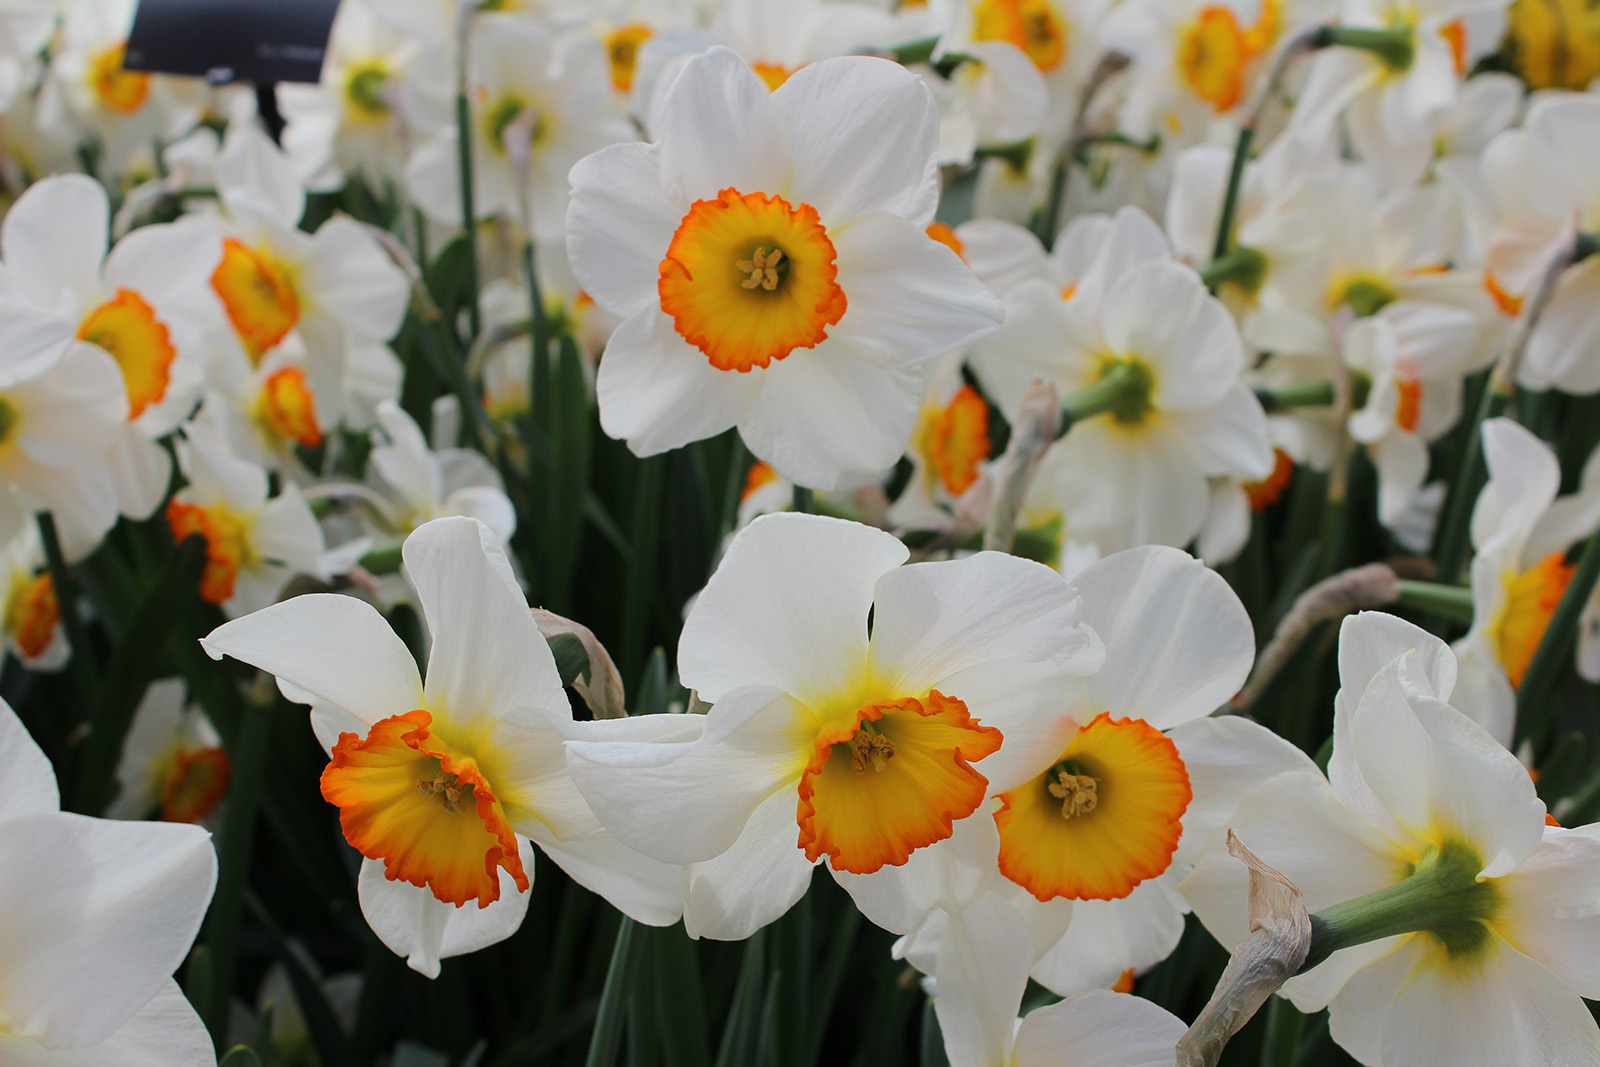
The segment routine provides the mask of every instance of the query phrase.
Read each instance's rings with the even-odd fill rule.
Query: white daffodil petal
[[[761,802],[799,777],[810,754],[815,731],[800,705],[783,693],[767,687],[755,686],[737,690],[717,702],[707,716],[705,734],[695,743],[657,743],[569,741],[566,746],[568,765],[574,781],[603,825],[634,849],[665,862],[682,864],[712,859],[732,846]]]
[[[187,953],[209,903],[216,876],[216,857],[207,832],[190,825],[114,822],[65,813],[30,815],[0,823],[0,899],[6,900],[6,919],[0,926],[0,957],[7,961],[0,982],[0,1017],[23,1024],[24,1034],[54,1048],[83,1048],[107,1039],[164,985]]]
[[[986,1067],[1007,1062],[1016,1018],[1027,982],[1027,966],[1032,954],[1031,938],[1021,915],[997,897],[986,896],[950,916],[936,964],[937,993],[933,1001],[951,1067]]]
[[[1183,551],[1159,546],[1144,546],[1112,555],[1085,568],[1072,581],[1082,596],[1083,621],[1099,635],[1107,650],[1106,663],[1089,683],[1092,702],[1116,716],[1133,716],[1162,730],[1211,713],[1233,696],[1243,684],[1254,658],[1254,633],[1242,604],[1220,576]],[[1143,652],[1149,649],[1164,650],[1154,661]]]
[[[815,867],[797,843],[796,802],[792,793],[784,789],[773,794],[755,808],[734,844],[715,858],[685,868],[683,921],[690,937],[723,940],[742,940],[786,913],[804,895],[811,883]]]
[[[1030,1013],[1022,1022],[1015,1039],[1013,1054],[1015,1067],[1048,1067],[1057,1063],[1093,1064],[1097,1067],[1168,1067],[1173,1060],[1174,1048],[1186,1029],[1183,1021],[1153,1003],[1134,996],[1095,990]]]
[[[31,815],[53,813],[59,810],[59,793],[52,765],[9,705],[0,699],[0,766],[6,769],[0,777],[0,822]]]
[[[371,604],[340,594],[305,594],[225,624],[201,640],[202,647],[216,660],[226,654],[270,672],[297,688],[369,725],[425,706],[421,679],[408,648]]]
[[[458,729],[499,717],[503,721],[522,709],[543,719],[570,720],[570,710],[555,662],[524,598],[507,571],[490,563],[491,554],[504,557],[493,534],[482,524],[466,517],[446,517],[429,522],[412,533],[403,546],[406,569],[416,588],[433,637],[425,684],[426,708]]]
[[[865,525],[817,516],[777,515],[758,518],[736,536],[685,621],[678,651],[681,682],[714,703],[736,687],[753,684],[775,685],[802,700],[839,691],[867,664],[867,618],[879,579],[905,561],[909,551],[893,536]]]

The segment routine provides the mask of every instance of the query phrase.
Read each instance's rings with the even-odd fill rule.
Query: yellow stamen
[[[1051,795],[1062,800],[1061,813],[1063,818],[1067,819],[1094,811],[1098,801],[1097,784],[1095,779],[1086,775],[1075,775],[1066,770],[1057,770],[1056,780],[1049,783],[1047,790]]]

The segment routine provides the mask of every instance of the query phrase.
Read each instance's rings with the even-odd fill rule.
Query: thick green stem
[[[1127,412],[1148,407],[1151,382],[1148,369],[1141,372],[1139,363],[1129,360],[1112,363],[1098,380],[1063,397],[1061,401],[1064,416],[1061,430],[1063,434],[1076,422],[1099,414]]]
[[[1600,579],[1600,534],[1591,538],[1584,550],[1576,570],[1546,628],[1517,690],[1517,740],[1530,736],[1537,743],[1542,740],[1553,710],[1547,698],[1556,679],[1571,662],[1580,617]]]
[[[1484,923],[1497,913],[1502,896],[1493,882],[1480,882],[1476,876],[1483,866],[1482,858],[1472,847],[1448,841],[1442,847],[1429,849],[1412,874],[1394,885],[1333,906],[1311,915],[1312,943],[1301,973],[1326,960],[1335,951],[1405,933],[1424,931],[1438,939],[1450,954],[1467,954],[1479,949],[1489,934]]]
[[[98,673],[95,660],[90,651],[78,608],[76,587],[64,557],[53,516],[49,511],[37,513],[36,520],[51,582],[56,598],[60,620],[69,644],[73,671],[81,690],[79,707],[86,711],[91,705],[98,687]]]
[[[1400,579],[1397,583],[1400,592],[1399,605],[1441,615],[1458,622],[1469,624],[1473,621],[1474,610],[1471,590],[1467,587],[1406,579]]]
[[[1336,25],[1324,28],[1324,39],[1328,45],[1359,49],[1371,53],[1393,72],[1409,70],[1416,52],[1411,27],[1373,28]]]
[[[1267,413],[1275,413],[1295,408],[1332,406],[1335,400],[1335,390],[1332,382],[1316,382],[1304,384],[1278,387],[1258,387],[1254,393]]]

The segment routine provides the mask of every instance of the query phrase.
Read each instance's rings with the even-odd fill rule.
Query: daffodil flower
[[[1588,482],[1577,493],[1557,498],[1562,476],[1557,458],[1549,446],[1509,418],[1486,419],[1480,432],[1490,478],[1475,503],[1470,530],[1475,553],[1470,570],[1473,599],[1473,626],[1453,647],[1459,662],[1458,683],[1452,702],[1507,746],[1512,739],[1516,709],[1515,694],[1576,568],[1565,558],[1571,546],[1600,527],[1600,488]]]
[[[736,53],[719,47],[690,60],[666,94],[656,144],[623,144],[595,153],[575,166],[567,221],[569,254],[580,283],[601,308],[621,318],[599,367],[597,388],[602,426],[641,455],[653,454],[737,427],[751,451],[793,481],[819,490],[859,483],[894,464],[911,435],[927,362],[994,328],[1001,309],[955,254],[925,234],[937,200],[937,108],[916,76],[885,60],[851,56],[808,64],[772,92]]]
[[[1600,1064],[1600,1031],[1581,998],[1600,995],[1600,884],[1600,825],[1567,830],[1551,826],[1526,769],[1493,736],[1444,701],[1455,683],[1456,660],[1442,641],[1392,616],[1367,613],[1346,619],[1341,631],[1333,748],[1326,779],[1312,767],[1275,776],[1248,794],[1227,821],[1242,842],[1301,889],[1308,909],[1333,926],[1358,920],[1363,910],[1386,903],[1394,934],[1341,949],[1284,985],[1283,994],[1306,1013],[1328,1008],[1331,1036],[1362,1063],[1379,1066]],[[1209,930],[1230,946],[1246,934],[1245,868],[1227,855],[1219,830],[1181,888]]]
[[[679,677],[712,704],[700,739],[674,744],[568,743],[572,775],[604,824],[625,843],[667,862],[690,864],[688,918],[692,933],[738,938],[782,914],[805,892],[814,865],[823,861],[857,898],[898,892],[883,883],[922,878],[919,852],[975,826],[979,854],[990,791],[1016,784],[1020,773],[1008,751],[1039,727],[1034,715],[1055,684],[1098,665],[1099,644],[1077,621],[1077,600],[1054,571],[1015,557],[985,552],[960,561],[902,566],[908,552],[896,538],[870,527],[817,516],[782,514],[759,517],[737,536],[686,620],[679,650]]]
[[[408,538],[402,553],[433,638],[425,683],[404,643],[369,604],[340,594],[312,594],[296,597],[220,627],[201,642],[212,656],[230,655],[274,673],[289,699],[311,705],[313,725],[331,756],[322,778],[323,797],[338,808],[345,838],[365,857],[357,883],[363,913],[381,940],[423,974],[437,976],[441,958],[477,950],[513,935],[525,916],[533,871],[532,839],[573,877],[640,921],[661,926],[677,921],[682,905],[682,871],[634,853],[603,832],[567,774],[561,744],[571,737],[680,738],[698,732],[699,719],[665,715],[587,723],[574,722],[554,661],[493,533],[475,519],[451,516],[425,524]]]
[[[0,701],[0,916],[0,958],[4,958],[5,980],[0,983],[0,1061],[19,1067],[211,1067],[217,1062],[209,1034],[171,976],[186,957],[210,902],[218,868],[209,833],[194,826],[94,819],[59,811],[59,790],[50,764],[9,706]]]

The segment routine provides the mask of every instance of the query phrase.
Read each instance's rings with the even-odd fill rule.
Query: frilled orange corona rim
[[[1396,425],[1401,431],[1414,434],[1420,421],[1423,385],[1419,379],[1403,378],[1396,380],[1397,397],[1394,416]]]
[[[1195,95],[1204,100],[1219,114],[1230,111],[1240,102],[1245,86],[1247,69],[1255,55],[1247,30],[1240,26],[1234,12],[1225,6],[1208,6],[1200,11],[1194,20],[1180,31],[1176,59],[1179,75]]]
[[[836,282],[835,249],[813,207],[804,203],[794,206],[782,197],[725,188],[715,199],[696,201],[678,227],[659,267],[658,291],[663,311],[673,318],[677,331],[686,341],[700,349],[717,369],[745,372],[787,357],[794,349],[815,347],[847,311],[846,295]]]
[[[631,90],[636,70],[638,49],[654,35],[653,27],[641,22],[632,22],[616,28],[606,35],[604,41],[608,56],[612,85],[617,92],[625,93]]]
[[[286,367],[273,372],[264,380],[255,405],[256,418],[273,434],[312,449],[322,443],[323,437],[316,414],[314,396],[300,367]]]
[[[1040,71],[1047,73],[1059,67],[1066,57],[1068,46],[1068,28],[1049,0],[979,0],[974,9],[973,38],[980,41],[996,40],[1010,42],[1026,54]]]
[[[286,266],[264,251],[250,247],[234,238],[224,240],[224,254],[211,276],[211,285],[219,297],[230,321],[245,344],[253,362],[259,362],[260,356],[278,344],[298,325],[301,313],[299,299]]]
[[[997,751],[1003,738],[999,730],[972,719],[964,702],[933,690],[924,698],[906,698],[869,704],[844,721],[821,731],[799,784],[798,843],[813,862],[826,855],[834,869],[861,874],[904,863],[915,849],[949,838],[955,820],[971,815],[984,802],[988,780],[969,765]]]
[[[1554,613],[1575,571],[1575,566],[1566,562],[1563,553],[1553,553],[1522,573],[1506,578],[1506,603],[1489,627],[1490,639],[1513,687],[1519,686]]]
[[[120,287],[113,298],[91,311],[82,321],[77,332],[79,339],[100,346],[116,360],[124,377],[129,403],[129,419],[137,418],[147,407],[164,399],[170,382],[171,366],[177,355],[167,326],[159,320],[152,306],[133,290]]]
[[[14,580],[4,607],[4,628],[26,660],[36,659],[48,649],[56,633],[60,618],[59,604],[49,572],[43,572],[30,578],[21,574]]]
[[[227,792],[231,777],[231,763],[225,751],[220,746],[194,749],[179,749],[174,755],[173,763],[163,785],[161,800],[161,817],[163,821],[191,823],[198,822],[215,809]]]
[[[1172,741],[1142,719],[1114,719],[1104,712],[1079,731],[1050,770],[1000,796],[1001,804],[995,814],[1001,841],[999,864],[1000,872],[1044,902],[1058,897],[1107,900],[1125,898],[1138,884],[1167,870],[1182,832],[1181,819],[1193,797],[1186,767]]]
[[[1243,484],[1243,488],[1252,511],[1260,512],[1278,502],[1292,480],[1295,467],[1293,459],[1282,448],[1274,448],[1274,468],[1266,479]]]
[[[977,478],[980,466],[990,453],[987,401],[971,386],[962,385],[946,406],[928,409],[920,421],[917,436],[917,446],[929,469],[951,496],[960,496]]]
[[[964,259],[964,243],[954,229],[947,223],[935,221],[926,228],[926,232],[929,237],[949,248]]]
[[[207,561],[201,579],[199,590],[202,599],[213,604],[223,604],[233,596],[239,570],[250,560],[249,521],[222,505],[203,506],[186,502],[175,496],[167,505],[166,516],[175,540],[180,543],[196,532],[205,539]]]
[[[118,114],[127,115],[135,113],[144,105],[151,88],[151,75],[146,72],[125,70],[126,41],[97,52],[90,60],[89,81],[96,98],[103,107]]]
[[[386,878],[430,889],[437,899],[460,906],[475,900],[482,909],[500,898],[500,869],[510,874],[521,892],[531,885],[522,865],[516,838],[499,801],[473,758],[456,751],[429,730],[434,720],[428,711],[419,709],[375,723],[365,738],[353,733],[342,733],[321,779],[323,797],[340,809],[341,826],[348,841],[366,857],[384,862]]]

